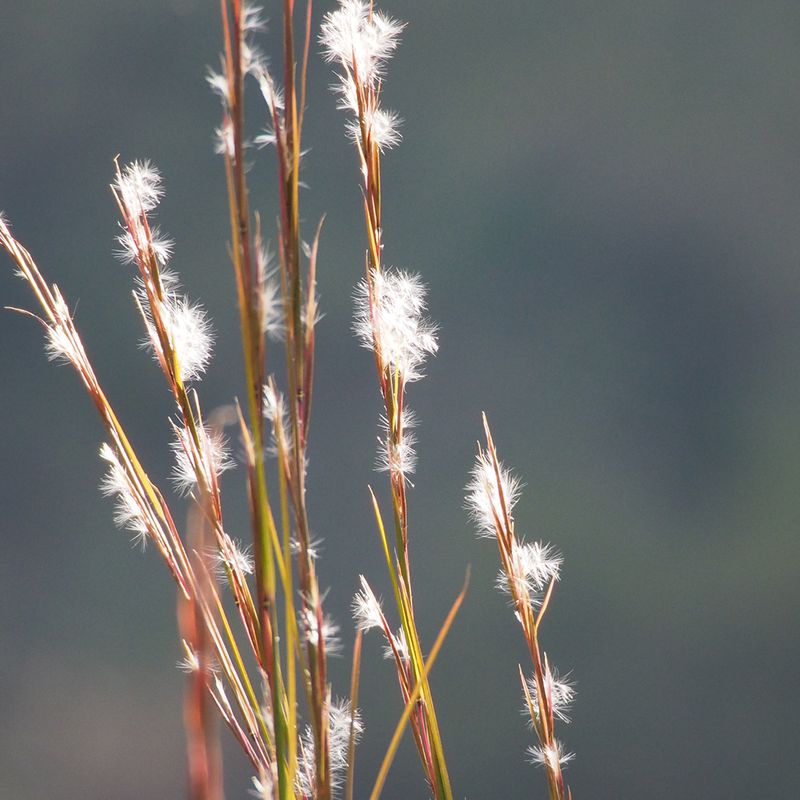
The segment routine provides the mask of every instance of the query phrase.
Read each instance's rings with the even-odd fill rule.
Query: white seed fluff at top
[[[487,452],[480,452],[471,472],[471,477],[466,487],[466,496],[465,505],[478,528],[478,536],[495,536],[495,518],[503,524],[504,518],[503,507],[509,515],[519,498],[522,484],[510,471],[499,464],[496,472],[492,459]]]
[[[351,73],[356,73],[361,84],[372,85],[381,77],[386,60],[390,58],[399,43],[399,38],[405,24],[392,19],[379,11],[371,10],[371,3],[360,0],[340,0],[339,9],[326,14],[321,25],[320,38],[325,59],[330,62],[337,62]]]
[[[124,167],[115,181],[114,186],[129,214],[135,217],[145,214],[155,209],[163,195],[162,180],[159,171],[153,166],[149,160],[131,162]]]
[[[403,383],[417,380],[423,376],[422,369],[426,357],[437,352],[436,325],[424,316],[426,309],[426,288],[419,275],[388,268],[380,272],[372,271],[370,282],[363,278],[355,289],[355,310],[353,328],[362,345],[379,353],[382,368],[397,371]]]

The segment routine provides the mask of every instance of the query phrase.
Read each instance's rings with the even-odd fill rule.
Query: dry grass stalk
[[[394,556],[386,555],[401,624],[399,632],[394,635],[380,611],[380,622],[395,664],[403,698],[406,703],[420,682],[420,699],[411,717],[412,730],[426,777],[436,800],[450,800],[452,793],[432,692],[426,676],[414,610],[409,553],[409,529],[407,487],[416,462],[413,432],[414,418],[406,405],[406,385],[420,378],[425,357],[437,351],[435,328],[425,317],[425,287],[418,276],[383,266],[381,158],[383,150],[399,143],[399,117],[381,106],[381,94],[387,61],[395,51],[404,25],[374,9],[371,3],[345,2],[324,18],[320,36],[327,60],[335,64],[338,71],[334,88],[340,99],[339,106],[348,113],[347,130],[356,147],[361,171],[364,215],[368,244],[365,262],[365,276],[358,288],[355,328],[364,345],[373,351],[384,409],[378,465],[389,473],[394,527]],[[363,578],[363,594],[357,602],[361,608],[377,601]],[[374,510],[382,538],[386,543],[379,507],[373,495]]]
[[[521,666],[519,672],[527,713],[539,744],[528,749],[531,761],[545,768],[550,800],[563,800],[572,796],[564,781],[562,767],[575,756],[566,752],[555,734],[555,721],[569,722],[568,711],[575,694],[572,684],[556,672],[540,649],[538,633],[560,574],[562,558],[550,545],[539,542],[526,542],[516,535],[512,511],[519,497],[521,484],[498,459],[488,423],[484,415],[486,449],[479,448],[471,480],[467,487],[467,506],[478,527],[478,536],[496,538],[501,565],[497,583],[499,589],[510,597],[515,616],[521,626],[533,665],[533,676],[527,680]]]

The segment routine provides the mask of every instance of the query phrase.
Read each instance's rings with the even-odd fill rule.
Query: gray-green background
[[[492,587],[497,558],[491,542],[476,540],[460,504],[483,408],[489,412],[501,454],[528,483],[517,513],[519,531],[556,542],[567,560],[542,640],[554,663],[573,672],[580,693],[563,740],[578,756],[567,772],[577,798],[795,798],[800,780],[798,701],[800,406],[800,11],[796,3],[741,0],[565,2],[395,2],[386,9],[411,23],[389,74],[385,100],[405,117],[404,144],[385,158],[386,262],[421,271],[429,282],[431,314],[441,323],[441,352],[409,397],[420,418],[420,464],[411,498],[416,605],[429,643],[471,563],[472,587],[433,677],[457,798],[544,797],[543,776],[522,757],[528,743],[515,667],[527,657],[515,621]],[[201,389],[206,408],[230,401],[241,389],[235,294],[229,263],[222,164],[210,149],[219,111],[202,78],[221,45],[215,1],[3,0],[0,27],[0,203],[48,276],[58,281],[74,305],[91,357],[154,477],[166,483],[169,399],[154,364],[136,347],[141,331],[130,298],[130,271],[113,261],[112,157],[150,157],[162,168],[167,188],[159,223],[177,241],[175,264],[192,296],[206,302],[219,334],[214,362]],[[0,531],[0,798],[175,798],[184,794],[184,766],[173,586],[154,553],[139,554],[113,526],[111,503],[98,497],[100,425],[74,374],[46,364],[35,324],[7,313],[0,315]],[[349,601],[362,571],[385,596],[389,590],[367,502],[379,404],[372,361],[349,334],[351,287],[361,274],[364,242],[355,159],[327,86],[330,72],[315,53],[311,63],[304,201],[306,232],[327,211],[319,278],[325,317],[319,326],[318,377],[309,479],[313,528],[326,540],[320,575],[350,647]],[[366,640],[362,699],[367,735],[358,757],[359,794],[365,797],[401,707],[392,670],[372,638]],[[412,746],[404,742],[386,798],[427,798]],[[254,155],[253,198],[274,238],[273,155]],[[246,537],[241,470],[225,482],[229,530]],[[31,306],[33,301],[2,258],[0,304]],[[226,747],[228,796],[244,797],[248,771],[235,747]],[[335,691],[346,694],[349,657],[332,668]],[[250,118],[255,130],[264,113],[254,95]]]

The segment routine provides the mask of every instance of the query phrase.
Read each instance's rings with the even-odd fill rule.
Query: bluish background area
[[[789,798],[797,795],[800,511],[800,6],[778,1],[503,2],[397,0],[385,10],[410,22],[385,86],[386,102],[404,116],[404,143],[384,159],[386,262],[422,272],[429,285],[431,314],[441,325],[441,352],[408,396],[419,416],[420,464],[410,496],[415,605],[429,644],[471,564],[470,592],[432,677],[457,798],[544,798],[544,776],[525,762],[526,731],[516,671],[527,657],[517,624],[493,586],[498,557],[491,542],[475,540],[461,500],[485,408],[501,454],[528,484],[516,513],[519,532],[557,544],[566,562],[541,638],[550,658],[579,684],[572,724],[560,732],[577,757],[567,770],[576,800]],[[220,112],[203,79],[222,44],[216,3],[194,0],[4,2],[0,34],[0,203],[43,270],[68,296],[94,364],[154,479],[167,485],[170,401],[157,368],[137,346],[142,330],[130,297],[131,273],[112,259],[117,214],[108,189],[115,155],[151,158],[163,171],[167,192],[158,221],[176,241],[175,265],[192,297],[204,301],[219,333],[214,361],[200,388],[205,408],[227,403],[242,390],[235,292],[229,258],[223,168],[210,143]],[[0,316],[0,797],[18,800],[176,798],[186,793],[173,584],[155,554],[135,552],[113,525],[111,503],[99,497],[101,427],[74,373],[45,362],[39,330],[30,321],[6,312]],[[351,291],[363,268],[364,237],[356,160],[328,86],[330,73],[316,53],[311,61],[303,196],[305,232],[327,211],[318,272],[322,302],[309,486],[312,527],[326,541],[319,569],[329,608],[345,630],[346,654],[331,668],[335,694],[348,692],[351,597],[363,572],[385,597],[390,592],[369,506],[366,484],[384,485],[372,470],[379,403],[372,360],[350,335]],[[392,667],[366,639],[361,704],[367,731],[357,759],[358,795],[366,797],[401,707]],[[274,164],[272,151],[253,153],[252,198],[274,240]],[[412,743],[406,740],[390,777],[386,799],[427,797]],[[248,531],[240,469],[224,482],[227,529],[242,537]],[[32,298],[1,258],[0,305],[32,307]],[[228,798],[244,797],[249,778],[243,757],[226,745]],[[254,133],[266,115],[254,92],[249,113]],[[274,29],[263,40],[279,60]]]

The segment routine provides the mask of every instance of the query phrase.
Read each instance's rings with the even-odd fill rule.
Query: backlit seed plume
[[[417,463],[417,455],[414,449],[415,437],[412,432],[404,432],[398,442],[390,438],[380,439],[376,461],[376,470],[406,476],[413,474]]]
[[[322,550],[323,543],[323,539],[319,537],[311,536],[306,547],[299,540],[293,536],[290,541],[290,550],[293,555],[298,555],[304,553],[313,561],[318,559]]]
[[[392,660],[398,657],[406,665],[409,660],[409,655],[407,641],[405,633],[401,626],[397,631],[389,640],[388,636],[386,643],[383,647],[383,657],[387,660]]]
[[[554,716],[565,723],[570,723],[569,710],[576,694],[573,683],[566,677],[562,677],[549,666],[545,655],[545,668],[543,674],[545,693],[548,698],[548,703]],[[541,712],[540,708],[538,684],[534,676],[526,679],[528,690],[532,700],[532,707],[538,720]],[[526,700],[522,709],[523,715],[530,715],[530,708]]]
[[[82,363],[85,357],[82,351],[82,346],[73,325],[70,311],[57,286],[53,285],[52,289],[54,322],[46,324],[45,351],[48,360],[58,363],[72,363],[80,372]],[[26,280],[28,276],[23,276]]]
[[[173,293],[166,293],[163,301],[158,301],[158,314],[169,339],[170,345],[177,359],[181,379],[185,381],[197,380],[202,376],[212,356],[213,344],[212,328],[205,311],[201,305],[191,302],[187,296]],[[160,339],[153,321],[153,312],[147,303],[146,295],[143,299],[149,336],[145,344],[154,354],[159,363],[163,362],[164,355]]]
[[[139,251],[139,243],[130,231],[124,230],[116,239],[120,248],[114,251],[114,255],[124,264],[135,264],[142,254]],[[151,228],[150,235],[149,247],[157,258],[161,266],[165,266],[171,257],[175,245],[172,240],[162,236],[158,228]]]
[[[380,603],[362,574],[360,580],[362,589],[354,595],[352,603],[353,616],[358,629],[365,632],[373,628],[384,628],[383,616]]]
[[[353,328],[362,345],[377,352],[383,369],[398,373],[403,383],[417,380],[423,376],[422,370],[426,357],[437,352],[436,325],[425,317],[426,305],[426,288],[419,275],[389,268],[380,272],[372,271],[370,282],[363,278],[355,289],[355,310]]]
[[[381,77],[385,63],[392,55],[399,43],[399,38],[405,24],[371,9],[372,4],[361,0],[340,0],[339,9],[326,14],[321,25],[320,40],[326,61],[337,63],[364,85],[373,85]]]
[[[398,436],[392,437],[388,420],[382,414],[380,422],[383,432],[383,436],[378,438],[378,448],[375,468],[379,471],[387,471],[391,473],[406,476],[413,474],[416,467],[417,457],[414,447],[416,440],[413,430],[417,423],[416,416],[412,410],[404,407]]]
[[[540,746],[532,746],[527,749],[529,759],[532,764],[546,767],[550,771],[555,772],[575,758],[574,753],[565,753],[563,749],[563,745],[556,739],[552,745]]]
[[[404,24],[397,21],[372,8],[372,4],[355,0],[340,0],[340,8],[325,15],[321,28],[320,39],[326,61],[338,64],[340,71],[332,88],[340,95],[339,107],[352,112],[353,118],[347,122],[347,133],[365,152],[368,140],[382,151],[398,144],[401,138],[399,131],[400,119],[396,113],[382,109],[379,104],[380,89],[386,63],[397,47]]]
[[[393,148],[401,142],[402,136],[399,130],[402,121],[399,115],[395,112],[376,107],[376,108],[364,110],[364,122],[369,131],[370,138],[378,147],[382,151]],[[347,133],[352,141],[359,143],[362,135],[361,126],[357,119],[351,119],[346,124]]]
[[[173,480],[179,492],[186,494],[192,491],[197,484],[199,475],[208,488],[215,483],[221,474],[234,466],[234,462],[229,453],[226,439],[219,431],[202,428],[198,428],[199,450],[191,434],[186,428],[176,428],[176,436],[172,446],[175,456],[175,465],[173,469]]]
[[[134,541],[143,547],[146,543],[149,529],[147,519],[137,492],[128,477],[114,450],[105,442],[100,449],[99,455],[108,465],[108,472],[101,481],[100,490],[104,496],[114,497],[116,501],[114,520],[118,527],[131,531],[134,535]]]
[[[254,571],[254,564],[251,547],[231,538],[227,534],[223,534],[224,547],[214,551],[212,560],[216,573],[221,579],[226,577],[226,572],[230,570],[246,575],[251,575]]]
[[[123,204],[133,216],[137,217],[150,212],[156,208],[163,194],[162,181],[159,171],[147,160],[143,161],[135,161],[127,165],[122,169],[114,183],[114,187],[118,193]]]
[[[324,642],[326,654],[330,656],[340,655],[342,651],[342,645],[339,638],[340,628],[331,617],[326,615],[323,619],[322,628],[322,637]],[[320,639],[320,629],[315,610],[307,606],[302,612],[301,617],[303,625],[302,629],[306,641],[315,647],[319,647]]]
[[[270,422],[272,429],[273,454],[277,454],[281,448],[287,448],[291,441],[288,413],[284,396],[277,388],[273,377],[263,386],[263,416]]]
[[[178,661],[176,665],[179,670],[187,674],[194,674],[200,672],[201,668],[200,657],[196,650],[184,639],[182,643],[184,651],[184,657]],[[211,672],[215,672],[215,668],[205,663],[205,669]]]
[[[264,269],[262,273],[265,277],[261,286],[261,318],[260,322],[262,332],[266,333],[271,339],[280,341],[284,339],[285,333],[283,301],[279,281],[270,275],[267,269],[268,260],[264,257]]]
[[[503,505],[510,513],[519,498],[522,485],[519,479],[500,463],[496,471],[489,453],[480,452],[471,472],[471,478],[466,488],[466,507],[478,527],[478,536],[494,537],[497,521],[504,522]]]
[[[359,709],[352,709],[349,700],[331,701],[328,706],[329,726],[329,756],[331,789],[340,787],[348,765],[348,753],[351,731],[351,727],[357,742],[360,738],[364,729]],[[310,797],[314,796],[315,782],[315,748],[313,732],[307,725],[300,742],[296,790],[299,794]]]
[[[563,559],[551,545],[540,542],[525,543],[512,539],[511,554],[509,561],[510,575],[502,571],[498,574],[497,585],[501,590],[516,596],[528,596],[531,602],[538,606],[540,599],[537,595],[545,590],[552,578],[558,580]],[[510,585],[513,580],[514,592]]]

